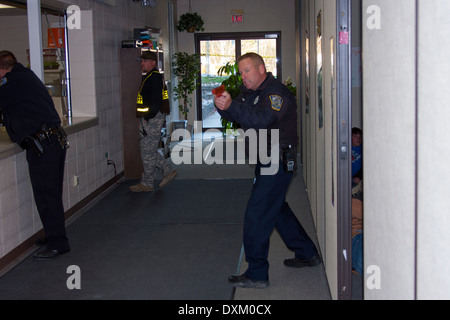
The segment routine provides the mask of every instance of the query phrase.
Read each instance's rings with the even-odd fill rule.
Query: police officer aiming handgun
[[[48,260],[71,250],[66,234],[63,201],[62,200],[65,157],[68,145],[67,137],[61,125],[61,121],[51,97],[42,81],[29,69],[18,63],[14,54],[8,51],[0,51],[0,106],[3,114],[5,126],[11,140],[21,146],[26,152],[30,178],[35,201],[43,226],[46,237],[36,243],[44,247],[33,255],[34,260]]]
[[[287,247],[295,253],[295,258],[285,260],[284,264],[289,267],[299,268],[315,266],[321,263],[321,259],[315,246],[285,200],[288,188],[295,169],[296,149],[298,143],[297,126],[297,110],[295,97],[286,86],[274,78],[272,74],[267,72],[263,58],[255,53],[248,53],[238,58],[239,70],[243,83],[243,87],[239,96],[233,100],[228,92],[224,92],[221,96],[215,97],[215,105],[223,118],[240,124],[244,129],[265,130],[279,130],[280,161],[278,171],[271,175],[261,174],[261,169],[271,164],[263,164],[258,160],[255,171],[255,180],[250,198],[247,205],[244,220],[244,249],[248,267],[245,273],[239,276],[230,276],[228,280],[234,287],[263,288],[269,286],[269,267],[268,258],[269,242],[272,231],[276,228]]]

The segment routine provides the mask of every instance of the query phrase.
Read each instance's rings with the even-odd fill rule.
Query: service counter
[[[73,117],[70,122],[66,120],[63,126],[66,132],[69,137],[69,144],[70,142],[70,135],[96,125],[98,125],[98,117]],[[9,137],[4,126],[0,126],[0,160],[14,155],[23,151],[17,144],[12,142]]]

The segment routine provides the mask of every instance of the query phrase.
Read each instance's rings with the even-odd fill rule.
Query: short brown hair
[[[16,64],[17,64],[17,60],[13,53],[5,50],[6,51],[0,51],[0,68],[5,70],[11,68]]]
[[[252,60],[257,66],[262,65],[265,67],[265,63],[262,57],[258,54],[253,52],[250,52],[243,55],[238,58],[238,63],[247,58]]]
[[[362,131],[361,129],[357,127],[353,127],[352,130],[352,135],[356,135],[358,134],[362,135]]]

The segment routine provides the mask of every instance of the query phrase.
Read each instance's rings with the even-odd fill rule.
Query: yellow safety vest
[[[160,73],[157,71],[152,71],[144,80],[142,83],[138,93],[137,100],[137,107],[136,112],[137,110],[137,117],[142,116],[146,113],[150,111],[149,107],[143,105],[143,98],[141,94],[141,92],[146,81],[149,77],[153,75],[153,73]],[[164,83],[163,85],[162,92],[162,98],[163,102],[160,111],[165,114],[169,114],[170,112],[169,99],[167,87]]]
[[[137,108],[136,110],[138,114],[141,113],[145,113],[149,111],[151,109],[147,106],[144,106],[143,103],[143,98],[141,94],[141,92],[146,81],[149,77],[153,75],[153,73],[160,73],[157,71],[152,71],[144,80],[142,83],[138,93],[137,100],[136,105],[137,103]]]

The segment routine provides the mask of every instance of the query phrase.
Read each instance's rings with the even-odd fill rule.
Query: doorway
[[[201,84],[197,90],[197,120],[202,122],[203,130],[212,129],[222,129],[222,125],[220,116],[214,106],[213,97],[211,90],[221,84],[224,80],[228,78],[228,75],[219,75],[218,70],[227,64],[234,64],[238,57],[249,52],[254,52],[260,54],[263,58],[266,64],[267,71],[272,73],[276,78],[281,78],[281,32],[260,32],[256,33],[228,33],[206,34],[196,34],[195,38],[196,48],[196,52],[201,54]]]

